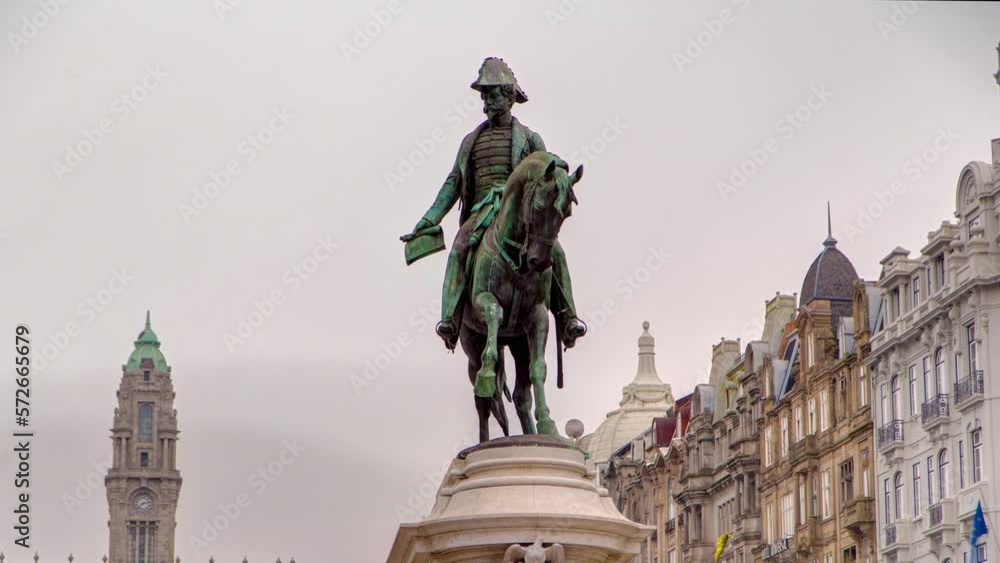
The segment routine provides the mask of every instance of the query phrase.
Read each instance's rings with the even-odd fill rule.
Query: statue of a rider
[[[449,255],[443,287],[441,319],[435,330],[449,349],[454,349],[459,336],[466,281],[466,270],[470,249],[476,246],[496,213],[504,185],[515,167],[530,153],[546,150],[541,137],[514,118],[510,112],[514,104],[527,102],[527,98],[507,64],[502,59],[490,57],[482,63],[478,79],[470,86],[481,93],[487,119],[463,139],[454,165],[431,206],[404,240],[439,224],[456,203],[460,203],[460,227]],[[556,319],[556,333],[566,348],[572,347],[577,339],[585,335],[588,328],[577,316],[566,257],[557,241],[553,249],[553,282],[549,305]]]

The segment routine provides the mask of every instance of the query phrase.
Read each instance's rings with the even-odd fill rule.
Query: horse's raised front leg
[[[544,304],[538,304],[533,309],[527,321],[527,330],[530,353],[530,380],[534,391],[535,407],[535,416],[537,423],[537,430],[539,434],[559,435],[555,423],[551,418],[547,404],[544,385],[546,380],[545,350],[549,327],[549,321],[548,312]]]
[[[476,396],[482,398],[489,398],[493,396],[496,390],[496,366],[498,354],[498,348],[497,344],[499,328],[503,315],[503,310],[495,296],[487,291],[475,295],[474,305],[484,321],[487,329],[486,342],[482,354],[481,366],[475,378],[474,391]]]

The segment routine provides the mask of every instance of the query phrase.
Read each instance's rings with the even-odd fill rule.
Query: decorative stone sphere
[[[575,440],[580,438],[584,433],[584,424],[579,419],[570,419],[565,426],[565,431],[567,436]]]

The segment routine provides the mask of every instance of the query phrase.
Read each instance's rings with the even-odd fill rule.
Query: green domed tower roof
[[[138,369],[142,367],[143,360],[147,360],[151,362],[154,369],[167,372],[168,368],[165,358],[159,349],[161,344],[157,336],[151,327],[150,320],[150,314],[147,310],[146,322],[145,327],[134,342],[135,348],[129,357],[126,367],[128,369]]]

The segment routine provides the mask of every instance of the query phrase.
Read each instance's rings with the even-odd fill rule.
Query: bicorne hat
[[[514,87],[515,93],[515,102],[523,103],[529,100],[518,84],[516,79],[511,69],[502,59],[494,57],[490,57],[485,59],[479,70],[479,75],[476,81],[471,84],[471,88],[481,92],[487,87],[503,85],[510,85]]]

